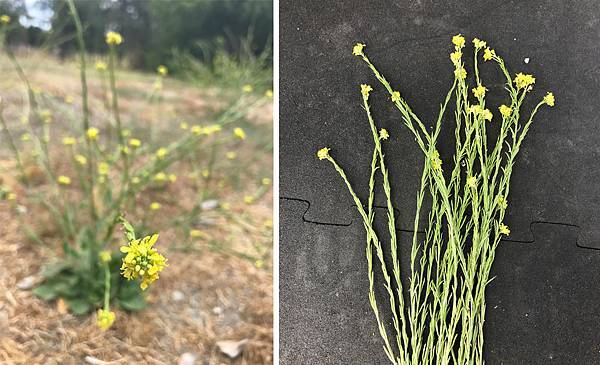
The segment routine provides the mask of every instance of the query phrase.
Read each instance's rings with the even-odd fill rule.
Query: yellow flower
[[[488,89],[485,87],[481,85],[476,86],[478,87],[472,89],[472,91],[475,97],[478,98],[484,97],[486,92]]]
[[[330,148],[325,147],[318,150],[317,155],[317,156],[319,159],[320,160],[327,159],[330,157],[329,154]]]
[[[436,150],[433,151],[431,158],[431,167],[435,170],[441,170],[442,165],[442,161],[439,156],[439,152]]]
[[[64,101],[68,104],[72,104],[74,101],[74,97],[71,95],[66,95],[64,99]]]
[[[252,204],[254,202],[255,198],[252,196],[249,195],[244,197],[244,202],[247,204]]]
[[[72,137],[64,137],[62,141],[63,145],[67,146],[71,146],[75,144],[76,144],[76,139]]]
[[[236,127],[233,132],[235,136],[243,140],[247,139],[246,138],[246,134],[245,131],[241,128],[240,127]]]
[[[485,49],[483,57],[484,61],[489,61],[496,57],[496,55],[495,50],[491,49],[489,47]]]
[[[91,140],[96,140],[99,133],[99,131],[97,128],[93,127],[92,127],[88,129],[86,133],[88,139]]]
[[[510,231],[509,227],[501,223],[499,227],[499,229],[500,233],[506,235],[507,237],[510,233]]]
[[[452,42],[456,47],[458,49],[464,47],[465,43],[465,38],[460,34],[453,36],[452,41]]]
[[[180,125],[180,129],[185,130],[186,130],[190,127],[189,126],[187,122],[181,122]]]
[[[105,62],[101,61],[97,61],[95,65],[96,70],[101,71],[106,71],[108,66],[107,65]]]
[[[167,175],[163,172],[159,172],[154,176],[154,180],[159,182],[163,182],[167,179]]]
[[[209,135],[213,134],[214,133],[220,132],[222,129],[221,125],[217,124],[213,124],[208,126],[207,126],[202,129],[202,134]]]
[[[456,78],[460,80],[462,80],[466,79],[467,73],[464,67],[459,67],[455,69],[454,73]]]
[[[52,116],[53,116],[51,111],[47,109],[45,109],[40,112],[40,116],[43,122],[46,123],[51,123],[52,121]]]
[[[382,128],[379,132],[379,139],[383,140],[387,140],[389,138],[389,134],[387,130]]]
[[[130,153],[130,149],[126,146],[121,146],[121,152],[122,150],[123,154],[128,155]]]
[[[131,179],[132,184],[139,184],[140,182],[140,178],[136,176]]]
[[[513,109],[505,105],[501,105],[499,108],[499,110],[502,116],[506,118],[508,118],[511,114]]]
[[[137,148],[141,146],[141,141],[139,139],[133,138],[129,140],[129,145],[134,148]]]
[[[128,129],[124,129],[123,131],[122,129],[121,135],[125,138],[129,137],[131,135],[131,131]]]
[[[110,31],[106,33],[106,35],[105,40],[108,45],[119,45],[123,42],[123,38],[119,33],[112,31]]]
[[[70,185],[71,183],[71,179],[69,177],[62,175],[60,175],[57,180],[57,182],[61,185]]]
[[[362,56],[364,55],[363,50],[366,45],[362,43],[358,43],[354,45],[353,50],[353,55],[358,56]]]
[[[204,236],[204,234],[201,230],[195,229],[191,229],[189,233],[190,237],[197,238]]]
[[[157,69],[158,74],[162,76],[166,76],[168,72],[168,71],[167,67],[163,65],[159,65]]]
[[[201,126],[195,125],[191,128],[191,132],[196,135],[201,135],[203,130]]]
[[[482,112],[483,119],[489,121],[493,118],[493,115],[489,109],[484,109]]]
[[[391,100],[393,102],[399,102],[401,97],[400,98],[400,93],[398,91],[394,91],[393,93],[392,91]]]
[[[106,250],[104,250],[99,253],[100,260],[105,263],[107,263],[111,261],[111,252]]]
[[[369,97],[369,93],[373,90],[371,86],[366,84],[361,84],[361,93],[365,99]]]
[[[481,106],[482,105],[472,105],[467,109],[469,113],[476,114],[476,115],[484,111],[483,110]]]
[[[97,325],[101,330],[105,331],[109,328],[111,327],[114,322],[116,317],[114,312],[105,310],[103,309],[99,309],[97,313],[97,322],[96,320]]]
[[[165,148],[161,147],[155,153],[157,158],[162,159],[168,154],[168,150]]]
[[[126,279],[131,280],[139,278],[142,280],[140,286],[143,291],[148,287],[148,285],[157,280],[159,277],[158,273],[163,270],[166,265],[166,258],[157,252],[153,245],[158,241],[158,234],[130,241],[127,246],[122,246],[119,250],[127,255],[123,259],[121,269],[122,274]]]
[[[245,85],[244,85],[242,89],[244,93],[250,93],[254,90],[253,89],[252,85],[248,84],[247,84]]]
[[[225,155],[227,159],[232,160],[236,158],[237,157],[237,153],[233,151],[227,151]]]
[[[11,20],[11,17],[5,14],[1,16],[0,17],[0,22],[3,24],[9,24]]]
[[[544,98],[543,97],[543,102],[544,102],[549,106],[553,107],[555,104],[555,98],[552,92],[548,92]]]
[[[230,204],[226,202],[225,202],[221,204],[221,208],[224,210],[226,210],[226,211],[230,209]]]
[[[507,201],[505,197],[501,195],[498,195],[496,198],[496,204],[502,209],[506,209],[507,207]]]
[[[271,184],[271,179],[267,177],[264,177],[261,181],[262,185],[263,185],[267,186]]]
[[[207,169],[203,169],[201,173],[204,178],[208,178],[210,175],[210,171]]]
[[[476,188],[477,184],[477,178],[473,176],[469,176],[466,181],[467,186],[471,188]]]
[[[486,42],[481,40],[477,38],[474,38],[473,41],[473,43],[476,49],[480,49],[486,47]]]
[[[108,175],[110,168],[109,164],[105,162],[100,162],[98,165],[98,172],[99,174],[104,176]]]
[[[77,162],[81,165],[86,165],[87,163],[87,158],[84,156],[80,154],[79,154],[75,156],[76,163]]]
[[[20,136],[21,141],[25,142],[30,140],[30,135],[29,133],[25,133],[21,135],[21,138]]]
[[[532,75],[528,74],[518,73],[515,78],[514,81],[518,89],[523,89],[527,88],[535,83],[535,79]]]
[[[273,98],[273,90],[269,89],[265,92],[265,96],[268,98]]]
[[[270,229],[273,228],[273,220],[271,219],[266,219],[263,223],[263,224],[265,227]]]
[[[161,204],[157,202],[152,202],[150,206],[150,209],[154,211],[159,210],[161,208]]]
[[[453,64],[458,65],[460,64],[460,61],[462,56],[462,52],[458,50],[454,52],[453,51],[450,55],[450,58]]]
[[[8,201],[12,201],[16,200],[17,196],[15,193],[11,192],[9,193],[8,193],[6,198]]]

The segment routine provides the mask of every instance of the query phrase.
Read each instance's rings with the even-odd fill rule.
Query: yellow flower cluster
[[[466,181],[466,185],[471,188],[476,188],[477,184],[477,178],[473,176],[469,176]]]
[[[364,99],[368,98],[371,91],[373,90],[371,86],[366,84],[361,84],[361,93]]]
[[[5,25],[10,23],[11,19],[11,17],[5,14],[1,16],[0,17],[0,22]]]
[[[159,159],[164,159],[168,153],[168,150],[166,148],[162,147],[156,151],[156,157]]]
[[[467,73],[464,67],[460,66],[462,67],[457,67],[454,72],[456,78],[460,80],[462,80],[466,79]]]
[[[461,58],[462,56],[462,52],[458,50],[456,51],[451,53],[450,56],[452,63],[458,66],[460,65]]]
[[[321,160],[329,158],[329,154],[330,148],[325,147],[318,150],[317,154],[317,158],[318,157],[320,161]]]
[[[515,78],[514,81],[518,89],[525,89],[529,87],[535,83],[535,79],[532,75],[528,74],[518,73]]]
[[[489,61],[495,58],[496,58],[496,54],[494,50],[489,48],[487,48],[485,49],[483,57],[484,61]]]
[[[488,89],[482,85],[478,85],[477,87],[472,89],[472,91],[474,95],[476,98],[480,98],[484,97],[486,92]]]
[[[110,31],[106,33],[105,41],[106,40],[107,45],[120,45],[123,41],[123,37],[119,33],[112,31]]]
[[[102,61],[97,61],[95,65],[96,70],[101,71],[106,71],[108,67],[106,63]]]
[[[111,256],[112,258],[110,251],[104,250],[99,253],[100,260],[104,263],[107,263],[111,261]]]
[[[543,97],[543,102],[547,104],[549,106],[553,107],[555,104],[555,100],[554,96],[552,92],[548,92],[544,98]]]
[[[114,312],[102,309],[99,309],[97,313],[97,325],[100,329],[104,331],[111,327],[114,322],[116,317]]]
[[[473,43],[476,49],[480,49],[486,47],[486,42],[481,40],[477,38],[474,38],[473,41]]]
[[[507,237],[510,233],[510,231],[509,227],[501,223],[499,227],[499,229],[500,233],[506,235]]]
[[[395,102],[399,102],[401,98],[400,94],[401,93],[397,91],[393,91],[391,97],[391,101],[395,103]]]
[[[441,170],[442,166],[442,161],[440,158],[439,152],[436,150],[434,150],[430,159],[431,165],[431,167],[435,170]]]
[[[99,133],[99,130],[93,126],[86,131],[86,135],[89,140],[96,140]]]
[[[159,65],[157,69],[158,74],[162,76],[166,76],[168,74],[168,70],[166,66],[162,65]]]
[[[465,38],[460,34],[453,36],[452,41],[456,48],[457,49],[463,48],[465,44]]]
[[[502,116],[506,118],[507,118],[511,115],[512,111],[512,108],[505,105],[501,105],[499,108],[499,110]]]
[[[506,209],[507,207],[507,201],[505,197],[501,195],[498,195],[496,198],[496,202],[498,206],[502,209]]]
[[[156,211],[160,209],[161,208],[161,204],[157,202],[152,202],[150,206],[150,209],[154,211]]]
[[[387,130],[383,128],[379,131],[379,138],[382,140],[387,140],[389,138],[389,134]]]
[[[62,175],[57,178],[57,182],[61,185],[70,185],[71,183],[71,179],[69,177]]]
[[[245,93],[250,93],[254,90],[253,89],[252,85],[248,84],[247,84],[243,86],[242,91]]]
[[[86,165],[87,163],[87,158],[84,156],[80,154],[77,154],[75,157],[76,162],[77,162],[81,165]]]
[[[353,50],[353,55],[358,56],[362,56],[364,55],[363,50],[366,45],[362,43],[358,43],[354,45]]]
[[[133,138],[129,140],[129,145],[134,148],[137,148],[141,146],[141,141],[139,139]]]
[[[123,276],[129,280],[141,279],[140,289],[144,290],[153,282],[159,278],[159,273],[165,268],[167,259],[163,256],[153,247],[158,239],[158,234],[151,235],[140,239],[136,239],[129,242],[128,245],[120,247],[120,251],[126,254],[122,262],[121,271]]]
[[[240,127],[236,127],[233,132],[235,136],[239,138],[240,139],[244,140],[246,139],[246,135],[245,131],[241,128]]]
[[[72,137],[64,137],[62,141],[64,146],[71,146],[76,144],[76,139]]]

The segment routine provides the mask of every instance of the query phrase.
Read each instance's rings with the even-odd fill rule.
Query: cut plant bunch
[[[377,127],[370,110],[369,97],[372,86],[361,84],[362,99],[374,144],[369,184],[369,194],[366,204],[359,198],[342,168],[329,153],[330,148],[323,148],[317,152],[318,159],[330,161],[344,181],[361,215],[366,233],[366,254],[368,267],[369,301],[376,319],[386,355],[392,364],[483,364],[484,326],[486,304],[484,291],[491,280],[490,271],[501,236],[511,233],[503,221],[507,209],[511,174],[518,153],[536,114],[542,105],[554,106],[554,95],[548,92],[527,117],[521,116],[521,107],[526,96],[533,88],[535,77],[519,73],[512,79],[503,61],[484,41],[474,38],[473,89],[467,83],[467,72],[463,57],[465,38],[459,34],[452,38],[454,49],[450,56],[454,69],[454,80],[432,129],[428,128],[411,109],[399,92],[394,90],[364,53],[365,44],[354,45],[353,54],[365,61],[402,115],[402,122],[413,135],[425,158],[418,190],[411,249],[409,279],[402,281],[392,194],[384,152],[384,141],[389,138],[389,131]],[[496,62],[506,80],[507,102],[499,107],[495,116],[486,104],[486,88],[480,79],[478,59],[482,54],[484,61]],[[455,139],[454,164],[444,174],[442,160],[437,149],[440,134],[448,107],[451,102],[455,103],[454,117]],[[374,188],[379,179],[382,184],[387,203],[387,220],[390,242],[389,246],[382,244],[382,234],[375,229]],[[384,308],[375,293],[375,273],[380,270],[389,307]],[[499,123],[499,134],[492,138],[487,131],[488,123]],[[428,218],[422,228],[421,216]]]

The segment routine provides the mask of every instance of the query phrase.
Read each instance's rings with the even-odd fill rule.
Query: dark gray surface
[[[335,171],[327,164],[314,157],[318,148],[328,145],[364,199],[372,144],[359,93],[359,83],[373,84],[373,109],[378,125],[389,129],[391,137],[386,144],[390,173],[395,189],[395,204],[401,212],[399,222],[401,228],[410,229],[416,184],[421,159],[414,141],[399,121],[400,116],[363,62],[351,54],[353,44],[359,41],[366,42],[369,56],[424,120],[432,120],[452,80],[452,66],[447,56],[452,49],[450,41],[452,34],[463,33],[469,40],[475,36],[484,39],[503,56],[512,74],[520,71],[535,74],[537,81],[525,111],[549,90],[555,93],[558,105],[553,109],[542,109],[522,150],[514,170],[507,222],[512,228],[511,240],[529,242],[533,240],[529,223],[539,221],[575,224],[581,227],[578,243],[582,246],[600,248],[600,222],[596,212],[600,204],[599,132],[600,112],[598,97],[600,90],[600,8],[595,1],[558,2],[554,1],[470,1],[441,3],[408,1],[354,1],[336,2],[314,1],[297,2],[287,0],[280,3],[281,40],[280,45],[280,160],[281,196],[307,200],[312,204],[305,216],[307,220],[325,223],[350,224],[352,212],[349,196]],[[493,65],[488,62],[482,66],[484,83],[498,102],[505,100],[501,76]],[[449,119],[443,132],[450,138],[454,126]]]
[[[600,364],[600,325],[599,252],[585,247],[600,248],[600,187],[599,148],[600,134],[600,8],[597,1],[472,1],[450,2],[416,1],[282,1],[280,5],[280,197],[307,201],[282,200],[280,242],[281,364],[386,364],[367,299],[367,284],[363,231],[344,185],[329,163],[316,159],[315,152],[326,145],[346,171],[363,199],[366,195],[372,143],[359,92],[359,83],[373,85],[372,104],[377,124],[390,130],[391,137],[384,145],[393,185],[400,229],[410,229],[421,160],[414,141],[399,121],[400,116],[364,63],[350,53],[355,42],[366,42],[368,55],[396,89],[400,91],[423,120],[432,120],[452,81],[452,66],[448,58],[451,36],[458,33],[486,40],[506,61],[510,71],[532,73],[537,79],[527,110],[549,90],[555,93],[558,106],[541,110],[519,156],[513,175],[507,222],[511,228],[510,239],[518,242],[502,242],[493,270],[498,277],[488,290],[488,311],[486,355],[489,364]],[[499,73],[489,63],[482,66],[483,79],[496,106],[506,98]],[[446,120],[443,138],[450,139],[454,128],[451,120]],[[533,222],[559,222],[567,225],[537,224]],[[441,146],[442,157],[449,147]]]

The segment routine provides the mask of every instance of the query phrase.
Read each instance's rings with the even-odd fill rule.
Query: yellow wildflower
[[[478,85],[477,87],[472,89],[472,91],[475,97],[478,98],[484,97],[486,92],[488,89],[482,85]]]
[[[97,313],[97,322],[96,320],[97,325],[101,330],[105,331],[112,326],[116,317],[114,312],[105,310],[103,309],[99,309]]]
[[[161,204],[157,202],[152,202],[150,205],[150,209],[154,211],[159,210],[161,208]]]
[[[389,134],[387,130],[383,128],[379,131],[379,139],[383,140],[387,140],[389,138]]]
[[[484,109],[482,112],[483,119],[489,121],[493,118],[493,115],[489,109]]]
[[[501,223],[499,227],[499,229],[500,233],[506,235],[507,237],[510,233],[510,231],[509,227]]]
[[[453,51],[450,55],[450,58],[453,64],[458,65],[460,64],[460,61],[462,56],[462,52],[458,50],[454,52]]]
[[[208,178],[210,175],[210,171],[207,169],[203,169],[201,173],[204,178]]]
[[[245,85],[244,85],[242,89],[244,93],[250,93],[254,90],[253,89],[252,85],[248,84],[247,84]]]
[[[178,177],[174,174],[169,174],[168,178],[171,183],[172,183],[176,182],[177,178]]]
[[[391,99],[392,102],[399,102],[401,98],[400,95],[401,94],[397,91],[393,91],[395,92],[392,92]]]
[[[64,99],[64,101],[68,104],[72,104],[74,101],[74,97],[71,95],[66,95]]]
[[[273,220],[271,219],[266,219],[263,223],[263,224],[265,227],[270,229],[273,228]]]
[[[506,118],[507,118],[511,115],[512,111],[512,108],[505,105],[501,105],[499,108],[499,110],[502,116]]]
[[[507,201],[505,197],[501,195],[498,195],[496,198],[496,202],[498,206],[502,209],[506,209],[507,207]]]
[[[225,155],[227,159],[232,160],[236,158],[237,157],[237,153],[234,151],[227,151]]]
[[[435,170],[441,170],[442,165],[442,161],[439,156],[439,152],[436,150],[433,151],[431,158],[431,167]]]
[[[98,165],[98,173],[103,176],[108,175],[110,168],[109,164],[105,162],[100,162]]]
[[[189,126],[187,122],[181,122],[180,125],[180,129],[185,130],[186,130],[190,127]]]
[[[130,151],[129,147],[125,146],[121,146],[121,152],[122,150],[123,154],[127,155],[131,152]]]
[[[222,209],[227,211],[228,210],[231,208],[230,203],[225,202],[221,204],[221,207]]]
[[[466,79],[467,73],[464,67],[459,67],[455,69],[454,73],[456,78],[460,80],[462,80]]]
[[[5,25],[10,23],[11,19],[11,17],[5,14],[1,16],[0,17],[0,22]]]
[[[43,122],[46,123],[50,123],[52,122],[52,118],[53,116],[51,111],[47,109],[45,109],[40,112],[40,116]]]
[[[221,125],[217,124],[213,124],[208,126],[207,126],[202,129],[202,133],[206,135],[210,135],[217,132],[220,132],[222,129]],[[245,134],[244,135],[245,137]]]
[[[247,204],[252,204],[255,200],[256,199],[252,196],[249,195],[244,197],[244,202]]]
[[[365,99],[369,97],[369,93],[373,90],[371,86],[366,84],[361,84],[361,93]]]
[[[90,140],[96,140],[99,133],[99,130],[93,126],[86,131],[87,138]]]
[[[16,200],[17,196],[15,193],[11,192],[9,193],[8,193],[6,198],[8,201],[12,201]]]
[[[555,104],[555,98],[552,92],[548,92],[544,98],[543,97],[543,102],[544,102],[549,106],[553,107]]]
[[[320,160],[327,159],[330,157],[329,154],[330,148],[325,147],[318,150],[317,155],[317,156],[319,159]]]
[[[247,139],[246,138],[246,134],[245,131],[241,128],[240,127],[236,127],[233,132],[235,136],[243,140]]]
[[[111,261],[111,252],[106,250],[104,250],[99,253],[100,260],[105,263],[107,263]]]
[[[125,138],[129,137],[131,134],[131,130],[127,129],[123,129],[125,130],[122,130],[121,135]]]
[[[139,184],[140,182],[140,178],[136,176],[131,179],[132,184]]]
[[[106,33],[106,35],[105,40],[108,45],[120,45],[123,41],[123,37],[119,33],[112,31],[110,31]]]
[[[465,38],[460,34],[453,36],[452,41],[452,42],[456,47],[458,49],[464,47],[465,43]]]
[[[163,270],[166,265],[166,258],[157,252],[153,245],[158,241],[158,234],[130,241],[127,246],[122,246],[119,250],[127,255],[123,259],[121,269],[122,274],[127,280],[141,279],[140,289],[144,290],[153,282],[159,278],[159,272]]]
[[[157,158],[162,159],[168,154],[168,150],[165,148],[161,147],[155,153]]]
[[[484,111],[483,110],[481,106],[482,105],[471,105],[467,110],[469,113],[476,114],[476,115]]]
[[[63,145],[67,146],[71,146],[75,144],[76,144],[76,139],[72,137],[64,137],[62,141]]]
[[[476,188],[477,184],[477,178],[473,176],[469,176],[466,181],[467,186],[471,188]]]
[[[260,269],[261,268],[264,266],[264,261],[259,259],[255,261],[255,267]]]
[[[71,183],[71,179],[69,177],[62,175],[60,175],[57,180],[57,182],[61,185],[70,185]]]
[[[362,43],[358,43],[354,45],[353,50],[353,55],[358,56],[362,56],[364,55],[363,50],[366,45]]]
[[[204,234],[201,230],[195,229],[191,229],[189,233],[190,237],[197,238],[204,236]]]
[[[273,98],[273,90],[269,89],[265,92],[265,96],[268,98]]]
[[[486,42],[481,40],[477,38],[474,38],[473,41],[473,43],[476,49],[480,49],[486,47]]]
[[[518,89],[523,89],[527,88],[535,83],[535,79],[532,75],[528,74],[518,73],[515,78],[514,81]]]
[[[267,177],[264,177],[261,181],[262,185],[263,185],[267,186],[271,184],[271,179]]]
[[[162,76],[166,76],[168,72],[168,71],[167,67],[163,65],[159,65],[157,68],[157,70],[158,74]]]
[[[191,132],[196,135],[201,135],[203,130],[201,126],[195,125],[191,128]]]
[[[159,172],[154,176],[154,180],[159,182],[163,182],[167,179],[167,175],[163,172]]]
[[[20,136],[21,141],[25,142],[30,140],[30,135],[29,133],[25,133],[21,135],[21,138]]]
[[[484,61],[489,61],[496,57],[496,55],[495,50],[491,49],[489,47],[485,49],[483,57]]]
[[[87,158],[84,156],[80,154],[77,154],[75,157],[76,162],[77,162],[81,165],[86,165],[87,163]]]
[[[141,146],[141,141],[139,139],[133,138],[129,140],[129,145],[134,148],[137,148]]]
[[[102,61],[97,61],[95,65],[96,70],[101,71],[106,71],[108,67],[106,63]]]

